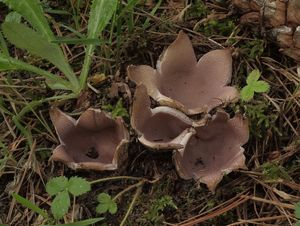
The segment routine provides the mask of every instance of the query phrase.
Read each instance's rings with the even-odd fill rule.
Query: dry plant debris
[[[177,39],[171,44],[161,56],[157,63],[157,68],[156,70],[151,67],[146,65],[132,66],[128,67],[128,77],[137,84],[143,84],[147,87],[147,91],[150,96],[161,104],[169,106],[180,110],[189,115],[207,112],[220,105],[236,101],[238,98],[238,92],[234,87],[226,86],[231,81],[232,69],[232,64],[231,51],[228,49],[217,50],[211,51],[206,54],[197,62],[190,38],[182,31],[178,35]]]
[[[127,159],[127,145],[129,137],[128,133],[121,118],[113,119],[107,114],[99,110],[90,108],[81,115],[77,121],[56,108],[52,108],[50,112],[51,118],[60,141],[60,145],[54,150],[51,159],[57,161],[61,161],[67,164],[70,168],[75,169],[111,170],[117,169],[125,164]]]

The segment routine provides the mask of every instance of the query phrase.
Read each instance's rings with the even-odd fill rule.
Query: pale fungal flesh
[[[238,91],[233,87],[226,85],[231,81],[232,71],[232,63],[231,50],[227,49],[215,50],[209,52],[203,55],[197,63],[191,41],[185,33],[181,31],[176,39],[166,50],[161,56],[157,63],[157,69],[144,65],[134,66],[132,65],[128,67],[128,77],[137,84],[142,84],[146,86],[148,94],[162,105],[166,105],[177,109],[189,115],[207,112],[220,105],[238,100]]]
[[[173,156],[177,171],[182,178],[186,179],[190,179],[192,178],[199,182],[205,183],[211,191],[214,191],[217,185],[222,179],[225,174],[227,174],[236,169],[242,168],[246,168],[245,161],[244,150],[241,146],[248,141],[249,136],[248,125],[247,121],[240,116],[235,116],[234,118],[230,119],[227,113],[222,112],[218,112],[205,126],[195,127],[196,133],[190,136],[185,141],[184,147],[175,151]]]
[[[129,137],[128,133],[121,118],[113,119],[107,114],[98,110],[90,108],[83,113],[77,121],[56,108],[52,108],[50,111],[50,116],[56,131],[59,138],[60,144],[53,152],[51,159],[57,161],[61,161],[68,165],[71,169],[82,169],[105,170],[114,170],[124,165],[127,158],[127,144]]]
[[[136,130],[139,136],[139,141],[144,144],[144,145],[154,149],[169,149],[180,148],[183,147],[181,143],[184,137],[194,132],[194,130],[192,127],[195,123],[185,115],[181,112],[176,110],[169,107],[157,107],[153,109],[150,108],[150,99],[147,94],[146,88],[142,85],[139,85],[136,89],[133,104],[132,114],[131,119],[131,123],[132,127]]]

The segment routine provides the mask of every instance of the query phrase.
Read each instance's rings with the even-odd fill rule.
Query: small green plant
[[[260,70],[253,70],[248,76],[246,81],[247,85],[243,87],[243,88],[241,91],[241,100],[247,102],[253,99],[254,95],[254,93],[264,93],[269,91],[270,87],[268,83],[259,79],[261,75],[259,71]]]
[[[295,204],[295,216],[297,219],[298,220],[295,226],[300,226],[300,202],[299,202]]]
[[[97,196],[97,200],[99,203],[96,208],[96,212],[102,214],[108,212],[111,214],[115,214],[117,211],[117,203],[113,200],[109,194],[105,193],[101,193]]]
[[[261,101],[256,101],[247,103],[243,103],[243,105],[242,106],[250,123],[250,134],[254,136],[260,138],[262,137],[271,129],[275,132],[280,136],[282,136],[282,135],[281,131],[277,128],[275,122],[278,118],[278,114],[274,113],[271,108],[269,102],[263,100]]]
[[[126,220],[130,212],[137,197],[140,193],[142,186],[144,183],[144,179],[140,178],[125,176],[121,176],[101,179],[95,180],[90,182],[83,178],[75,176],[68,179],[64,175],[59,177],[55,177],[49,180],[46,185],[46,190],[49,195],[54,197],[54,198],[51,204],[51,210],[53,217],[48,214],[46,210],[41,209],[41,208],[29,200],[13,192],[12,195],[17,202],[44,218],[48,226],[84,226],[97,223],[105,218],[101,217],[88,219],[71,223],[61,224],[53,224],[63,218],[68,211],[70,206],[70,194],[75,198],[76,197],[84,194],[91,190],[91,185],[94,184],[110,180],[127,179],[139,180],[139,182],[118,193],[112,200],[111,196],[105,193],[102,193],[98,195],[97,199],[99,203],[95,211],[99,213],[104,213],[108,212],[114,214],[118,211],[117,205],[115,200],[126,192],[127,192],[134,188],[138,188],[127,212],[120,225],[125,225]]]
[[[149,210],[146,214],[146,216],[145,216],[147,220],[152,222],[155,225],[161,225],[159,224],[163,221],[163,217],[162,212],[165,208],[170,207],[174,209],[177,209],[177,207],[170,196],[166,195],[164,196],[163,196],[159,199],[154,200]]]
[[[262,170],[263,175],[266,180],[276,180],[281,178],[282,179],[290,180],[291,179],[288,173],[285,168],[275,163],[266,163],[262,165],[263,171]]]
[[[59,177],[56,177],[49,180],[46,185],[46,189],[47,193],[51,196],[55,196],[51,205],[51,210],[53,215],[55,219],[60,219],[67,213],[70,206],[70,194],[71,194],[76,197],[77,196],[81,195],[90,191],[91,187],[90,183],[84,179],[79,177],[72,177],[69,179],[63,176]]]
[[[204,23],[203,31],[206,36],[218,35],[229,36],[232,32],[234,29],[236,25],[235,24],[232,20],[229,20],[227,19],[223,21],[212,19],[205,24]]]
[[[207,15],[208,11],[206,4],[201,0],[195,0],[188,9],[186,15],[189,18],[199,18],[203,17],[203,18]]]
[[[27,51],[31,54],[42,58],[48,61],[58,68],[62,72],[66,79],[57,74],[53,73],[17,59],[10,57],[6,44],[2,36],[0,38],[1,45],[0,48],[0,71],[10,71],[19,70],[28,71],[43,76],[50,88],[71,91],[72,94],[63,98],[76,98],[86,86],[87,77],[88,75],[92,57],[97,43],[101,43],[101,40],[97,41],[101,33],[112,17],[117,7],[118,0],[104,1],[106,0],[92,0],[87,32],[86,36],[80,34],[80,38],[77,43],[86,44],[85,56],[83,65],[79,79],[75,74],[67,60],[60,46],[60,42],[51,29],[39,0],[0,0],[16,13],[13,12],[9,14],[6,20],[2,25],[2,31],[7,40],[17,47]],[[20,18],[16,15],[20,15],[32,26],[30,27],[24,23],[20,23]],[[92,42],[86,40],[96,40]]]
[[[253,39],[255,40],[248,41],[244,44],[241,47],[242,52],[245,57],[251,60],[257,59],[260,58],[263,53],[265,48],[265,44],[264,40],[258,39]]]
[[[93,218],[75,222],[71,223],[63,224],[53,224],[54,220],[50,218],[46,211],[42,209],[35,204],[29,200],[15,193],[12,193],[12,195],[17,202],[21,204],[25,207],[33,211],[43,217],[47,222],[48,223],[47,226],[85,226],[93,224],[103,220],[105,218]]]
[[[126,109],[126,108],[123,107],[122,99],[119,99],[115,106],[109,105],[111,104],[103,106],[102,108],[107,111],[111,112],[112,117],[115,118],[119,116],[120,117],[129,117],[129,115]]]

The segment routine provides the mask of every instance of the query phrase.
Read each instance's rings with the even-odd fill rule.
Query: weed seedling
[[[31,54],[42,58],[51,63],[62,72],[65,78],[30,64],[9,56],[4,39],[0,37],[2,51],[0,51],[0,71],[11,71],[20,70],[32,72],[45,78],[47,85],[52,89],[59,89],[73,92],[68,98],[74,98],[79,96],[82,90],[86,88],[88,75],[92,59],[96,46],[100,42],[98,39],[103,30],[109,22],[117,7],[118,1],[116,0],[107,1],[103,0],[92,1],[86,36],[82,35],[81,39],[76,43],[86,44],[85,56],[83,65],[79,79],[75,74],[64,54],[60,46],[59,40],[52,31],[42,8],[39,0],[26,0],[22,1],[16,0],[2,0],[13,12],[9,14],[2,26],[3,33],[7,40],[17,47],[27,51]],[[20,23],[21,16],[32,26],[30,27],[24,23]]]
[[[262,170],[263,175],[266,180],[276,180],[281,178],[282,179],[289,180],[291,179],[288,173],[285,168],[277,164],[273,163],[266,163],[262,165],[263,171]]]
[[[116,202],[112,199],[110,195],[106,193],[101,193],[97,196],[97,200],[99,203],[96,208],[96,212],[102,214],[108,212],[111,214],[115,214],[117,211],[117,206]]]
[[[57,177],[50,179],[46,185],[46,189],[47,193],[51,196],[55,196],[55,197],[51,205],[51,210],[53,215],[55,219],[60,219],[67,213],[70,206],[70,195],[71,193],[74,197],[79,196],[86,193],[91,190],[91,186],[89,182],[82,178],[78,177],[71,177],[68,181],[68,178],[61,176],[62,177]]]
[[[268,83],[259,79],[261,75],[259,71],[260,70],[253,70],[248,76],[246,81],[247,85],[243,87],[243,88],[241,91],[241,100],[247,102],[253,99],[254,95],[254,93],[264,93],[269,91],[270,87]]]
[[[161,225],[158,223],[161,223],[163,219],[163,217],[162,212],[165,208],[170,207],[174,209],[177,209],[177,207],[173,201],[172,197],[171,197],[167,195],[163,196],[159,199],[154,200],[149,210],[146,215],[146,219],[150,221],[155,225]]]
[[[111,112],[111,114],[113,118],[120,117],[129,117],[129,115],[126,109],[126,108],[123,107],[122,99],[119,99],[115,106],[109,105],[111,104],[107,105],[106,105],[102,107],[104,111],[105,110]]]

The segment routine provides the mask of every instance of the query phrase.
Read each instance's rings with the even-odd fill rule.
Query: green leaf
[[[98,39],[79,38],[70,38],[60,37],[56,37],[56,39],[50,42],[52,43],[56,43],[61,44],[61,43],[70,44],[94,44],[96,46],[101,44],[100,40]]]
[[[270,88],[270,86],[267,82],[263,81],[258,81],[256,82],[252,85],[251,86],[255,92],[260,93],[268,92]]]
[[[59,193],[58,193],[54,199],[51,205],[51,210],[53,215],[55,219],[60,219],[67,213],[70,206],[70,199],[69,195],[67,191],[63,191]]]
[[[5,20],[5,22],[13,22],[20,23],[21,21],[22,16],[18,13],[13,11],[6,15]]]
[[[0,29],[0,54],[2,54],[6,56],[9,56],[10,55],[8,49],[8,48],[4,39],[3,34],[2,36],[2,32]],[[0,69],[1,71],[1,66]]]
[[[260,77],[260,71],[258,70],[253,70],[248,76],[246,81],[248,85],[250,85],[256,82]]]
[[[113,118],[120,117],[129,117],[129,115],[126,109],[126,108],[123,107],[122,98],[120,98],[116,104],[115,106],[109,105],[111,104],[105,105],[103,105],[102,108],[103,109],[107,111],[111,112],[111,114]]]
[[[247,101],[246,102],[251,100],[252,98],[253,100],[254,92],[253,88],[250,86],[245,86],[241,91],[241,98],[243,101]]]
[[[3,32],[7,39],[18,48],[24,49],[33,54],[46,59],[53,64],[63,72],[72,84],[74,87],[78,87],[78,81],[72,70],[69,65],[66,61],[64,56],[61,51],[58,45],[48,42],[44,37],[33,30],[27,27],[23,24],[16,23],[12,22],[4,22],[2,25]]]
[[[47,193],[51,196],[55,195],[62,191],[66,190],[68,187],[68,180],[65,176],[61,176],[59,177],[55,177],[49,180],[46,185],[46,189]]]
[[[71,84],[67,81],[51,73],[19,60],[13,58],[8,56],[8,55],[0,53],[0,71],[1,71],[22,70],[32,72],[42,76],[46,79],[46,81],[50,88],[55,89],[72,90],[72,88]]]
[[[21,196],[16,193],[12,193],[12,195],[15,199],[18,202],[29,209],[30,209],[38,214],[42,216],[46,219],[48,218],[48,214],[43,210],[36,205],[30,201]]]
[[[42,8],[39,0],[21,0],[23,1],[17,0],[3,0],[4,3],[11,9],[15,11],[24,16],[25,19],[40,33],[50,41],[52,40],[54,36],[47,21]]]
[[[103,0],[93,0],[91,7],[89,19],[88,24],[88,38],[95,39],[93,38],[98,38],[102,31],[108,23],[116,9],[118,2],[118,0],[109,0],[111,1]]]
[[[86,193],[91,190],[91,186],[89,182],[83,178],[77,177],[71,177],[69,180],[68,186],[68,190],[72,195],[77,196],[81,195],[85,193]]]
[[[117,205],[115,201],[113,200],[112,200],[111,196],[106,193],[100,193],[97,197],[97,199],[99,203],[96,208],[96,212],[101,214],[107,212],[107,211],[112,214],[115,214],[117,211]]]
[[[98,222],[103,220],[105,218],[92,218],[90,219],[79,221],[72,223],[61,224],[49,225],[43,225],[46,226],[85,226],[97,223]]]
[[[295,209],[295,214],[296,218],[300,220],[300,202],[298,202],[297,204],[296,202]]]
[[[93,0],[91,7],[89,19],[88,24],[88,33],[87,38],[89,39],[93,39],[98,38],[103,30],[110,20],[112,16],[116,10],[118,2],[118,0]],[[80,87],[82,87],[83,88],[86,84],[87,77],[88,75],[91,62],[91,58],[93,54],[95,49],[95,45],[93,44],[89,44],[91,45],[87,45],[83,67],[80,76]]]

